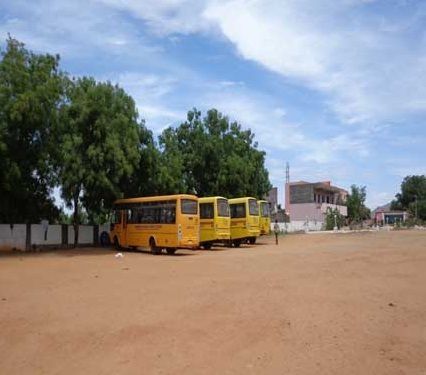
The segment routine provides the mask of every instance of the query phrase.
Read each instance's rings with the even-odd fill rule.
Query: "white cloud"
[[[349,154],[364,158],[369,155],[369,148],[368,135],[356,130],[346,129],[336,130],[337,135],[318,137],[309,135],[309,130],[315,127],[315,124],[293,123],[286,118],[286,110],[281,107],[274,107],[273,98],[255,93],[245,88],[237,88],[231,87],[226,91],[222,90],[211,92],[203,99],[205,107],[215,107],[227,114],[232,114],[232,118],[240,122],[254,131],[261,147],[269,151],[275,152],[298,151],[298,159],[305,161],[321,164],[328,163],[336,158],[338,154]]]
[[[375,15],[359,13],[363,4],[356,1],[332,1],[328,0],[314,1],[279,0],[261,1],[232,0],[212,2],[203,13],[206,18],[217,24],[223,34],[232,42],[243,57],[257,62],[269,69],[287,77],[293,78],[326,94],[333,109],[345,122],[379,121],[397,115],[414,111],[426,111],[426,66],[424,62],[426,55],[426,47],[425,42],[414,44],[404,27],[408,27],[406,17],[393,22],[400,27],[394,27],[392,31],[377,27],[380,20],[386,19],[386,15],[380,14]],[[412,16],[413,23],[422,21]]]
[[[153,32],[159,35],[166,35],[176,33],[181,34],[185,34],[203,31],[209,29],[210,25],[200,20],[200,16],[205,6],[205,1],[199,0],[164,0],[160,1],[156,0],[145,0],[141,1],[137,0],[96,0],[99,2],[115,8],[129,12],[133,16],[144,20]]]
[[[403,3],[388,4],[389,11],[368,11],[374,1],[351,0],[338,1],[332,0],[205,0],[201,1],[181,0],[147,1],[125,0],[98,0],[116,9],[124,10],[141,19],[157,34],[170,35],[217,31],[232,43],[242,57],[257,62],[266,68],[325,94],[325,100],[342,120],[349,123],[363,123],[367,125],[408,113],[426,111],[426,44],[423,24],[425,9],[421,4],[411,4],[411,9],[404,8]],[[417,29],[424,34],[418,36],[418,41],[412,40]]]
[[[155,53],[161,52],[161,48],[151,43],[140,35],[136,29],[128,22],[123,22],[121,15],[113,10],[94,1],[75,0],[69,1],[42,0],[35,2],[30,2],[22,0],[16,0],[3,5],[6,19],[0,24],[0,35],[6,37],[7,33],[24,42],[32,49],[45,52],[58,53],[65,58],[78,58],[93,55],[100,51],[114,55],[131,55],[135,58],[150,54],[152,59]],[[9,13],[14,15],[8,18]]]

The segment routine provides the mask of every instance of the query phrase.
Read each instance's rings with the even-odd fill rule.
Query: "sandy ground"
[[[426,232],[417,231],[349,234],[291,235],[280,239],[280,245],[275,246],[271,238],[261,239],[262,244],[238,249],[221,249],[210,251],[181,251],[175,256],[155,256],[145,253],[125,253],[123,259],[116,259],[112,250],[81,249],[28,255],[0,255],[0,374],[383,374],[426,374]]]

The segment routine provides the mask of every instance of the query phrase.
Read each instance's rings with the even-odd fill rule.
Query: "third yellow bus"
[[[235,247],[239,247],[241,243],[249,242],[250,243],[255,243],[257,236],[258,238],[260,232],[259,227],[259,212],[257,200],[251,197],[244,197],[240,198],[229,199],[230,210],[231,214],[231,242]]]

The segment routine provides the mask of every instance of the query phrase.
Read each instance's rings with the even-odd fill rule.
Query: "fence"
[[[28,251],[32,249],[43,247],[66,247],[74,244],[74,227],[71,225],[54,225],[32,224],[0,224],[0,250],[15,250]],[[78,246],[93,246],[99,244],[100,235],[105,231],[109,232],[109,224],[92,226],[84,225],[79,225],[79,233]]]

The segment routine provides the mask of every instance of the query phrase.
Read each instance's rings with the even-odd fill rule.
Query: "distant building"
[[[323,223],[328,206],[332,209],[337,209],[342,216],[347,216],[346,200],[348,192],[341,188],[331,185],[330,181],[318,182],[312,183],[304,181],[286,183],[285,190],[285,208],[290,217],[290,221],[314,221],[319,223]]]
[[[405,222],[409,214],[405,211],[391,210],[391,203],[387,203],[389,204],[377,207],[372,214],[374,222],[379,225],[394,224],[397,222]]]
[[[276,213],[278,208],[278,189],[277,187],[273,187],[269,192],[267,197],[265,197],[265,200],[267,200],[269,204],[271,213]]]

